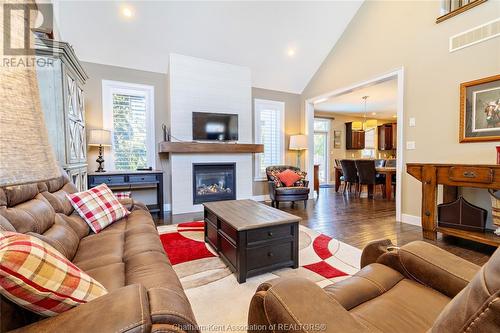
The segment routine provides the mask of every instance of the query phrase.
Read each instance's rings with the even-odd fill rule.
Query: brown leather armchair
[[[274,172],[282,172],[285,170],[289,169],[296,172],[300,171],[300,169],[296,167],[287,165],[277,165],[275,166],[270,166],[266,168],[266,173],[268,182],[269,192],[273,207],[279,208],[279,202],[284,201],[291,201],[293,206],[296,201],[304,201],[304,206],[307,207],[307,202],[309,195],[310,190],[308,186],[309,181],[303,179],[303,186],[289,186],[291,187],[283,186],[277,187],[272,174]]]
[[[362,269],[352,277],[323,288],[308,280],[302,278],[276,279],[261,285],[251,301],[249,315],[250,332],[286,332],[297,329],[303,332],[410,332],[414,333],[423,332],[439,333],[456,332],[500,332],[500,250],[497,250],[484,266],[480,267],[427,243],[420,241],[412,242],[398,249],[387,240],[371,242],[363,251],[361,262]]]

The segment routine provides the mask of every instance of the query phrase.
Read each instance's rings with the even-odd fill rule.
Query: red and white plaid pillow
[[[115,197],[118,199],[122,199],[131,198],[131,192],[129,191],[125,191],[127,192],[114,192]]]
[[[105,183],[85,191],[67,195],[72,205],[79,214],[87,223],[96,234],[109,225],[121,219],[130,213],[118,200]]]
[[[12,232],[0,231],[0,293],[15,303],[31,311],[44,316],[53,316],[68,310],[80,304],[88,302],[107,293],[106,289],[97,281],[81,270],[64,257],[61,253],[45,242],[33,236]]]

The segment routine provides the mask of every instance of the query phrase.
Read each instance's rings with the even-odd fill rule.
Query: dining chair
[[[344,194],[347,190],[351,191],[352,185],[355,185],[355,190],[357,189],[358,179],[357,171],[356,167],[355,162],[354,160],[350,160],[344,159],[340,161],[343,175],[345,184],[343,191]]]
[[[359,181],[357,186],[359,187],[356,192],[359,197],[362,190],[362,186],[367,185],[367,192],[370,185],[374,186],[374,190],[377,185],[382,185],[382,193],[385,193],[385,183],[383,178],[377,176],[375,165],[375,160],[356,160],[355,164],[357,171]]]
[[[339,191],[343,191],[345,186],[345,180],[343,175],[341,175],[340,178]],[[336,168],[341,168],[341,160],[339,159],[334,159],[334,164]]]

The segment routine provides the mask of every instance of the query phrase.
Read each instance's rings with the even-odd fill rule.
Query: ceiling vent
[[[496,37],[500,36],[500,18],[473,28],[458,34],[451,37],[449,43],[450,53],[473,45],[487,40]]]

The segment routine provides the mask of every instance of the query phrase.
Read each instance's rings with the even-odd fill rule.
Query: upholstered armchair
[[[417,333],[500,332],[500,250],[497,250],[483,267],[477,266],[442,249],[422,241],[411,242],[399,248],[393,246],[389,240],[380,240],[368,244],[363,251],[361,258],[361,270],[351,277],[322,288],[310,280],[298,277],[280,278],[265,282],[259,286],[251,302],[249,312],[249,333],[280,333],[289,332],[288,327],[309,327],[308,332],[383,333],[408,332]]]
[[[292,201],[292,208],[296,201],[304,201],[304,206],[306,207],[310,190],[308,186],[309,182],[303,178],[307,174],[296,167],[287,165],[277,165],[275,166],[270,166],[266,168],[266,173],[268,182],[269,192],[273,207],[279,208],[279,202],[286,201]],[[303,175],[302,178],[293,184],[293,186],[285,186],[276,175],[288,169]]]

